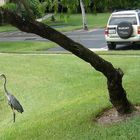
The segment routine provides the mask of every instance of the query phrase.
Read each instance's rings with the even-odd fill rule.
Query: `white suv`
[[[113,12],[110,17],[107,24],[105,31],[105,37],[108,47],[109,50],[111,50],[115,49],[117,44],[124,44],[131,43],[140,42],[140,10],[126,10],[128,11],[123,11]]]

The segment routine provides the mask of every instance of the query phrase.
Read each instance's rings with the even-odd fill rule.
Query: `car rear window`
[[[137,25],[137,22],[136,17],[117,17],[119,16],[115,17],[116,16],[112,17],[111,18],[109,22],[109,25],[117,25],[121,22],[125,22],[123,21],[128,22],[129,22],[133,25]]]

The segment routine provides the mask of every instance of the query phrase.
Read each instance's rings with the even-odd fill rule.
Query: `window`
[[[132,25],[137,25],[137,22],[136,17],[111,17],[109,24],[110,25],[117,25],[121,22],[125,22],[123,21],[128,22],[132,23]]]

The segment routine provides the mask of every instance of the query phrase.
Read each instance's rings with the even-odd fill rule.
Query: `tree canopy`
[[[114,2],[114,0],[83,0],[83,2],[85,5],[87,11],[105,12],[109,11],[113,11],[119,9],[138,9],[140,6],[140,0],[135,1],[131,0],[118,0]],[[76,8],[80,6],[79,1],[81,0],[44,0],[40,2],[46,2],[47,5],[51,10],[53,7],[55,11],[63,12],[63,9],[64,7],[67,8],[67,11],[76,12],[80,12],[80,8]],[[61,10],[60,11],[59,6],[61,6]]]
[[[25,0],[29,3],[30,7],[37,16],[40,16],[41,13],[46,10],[50,11],[61,12],[80,12],[80,0]],[[139,9],[140,7],[140,0],[135,1],[131,0],[127,0],[123,1],[124,0],[118,0],[114,2],[114,0],[83,0],[83,2],[86,8],[86,12],[92,11],[101,12],[105,12],[117,10],[122,9]],[[9,0],[10,3],[16,3],[14,2],[22,3],[22,0]]]

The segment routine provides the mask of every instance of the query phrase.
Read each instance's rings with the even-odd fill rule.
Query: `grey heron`
[[[9,93],[6,86],[7,80],[5,75],[3,74],[1,74],[0,77],[2,77],[4,80],[4,89],[6,97],[7,97],[8,103],[10,106],[13,112],[13,122],[15,122],[15,116],[16,118],[15,110],[16,110],[21,113],[24,112],[22,105],[20,103],[16,98],[16,97]]]

